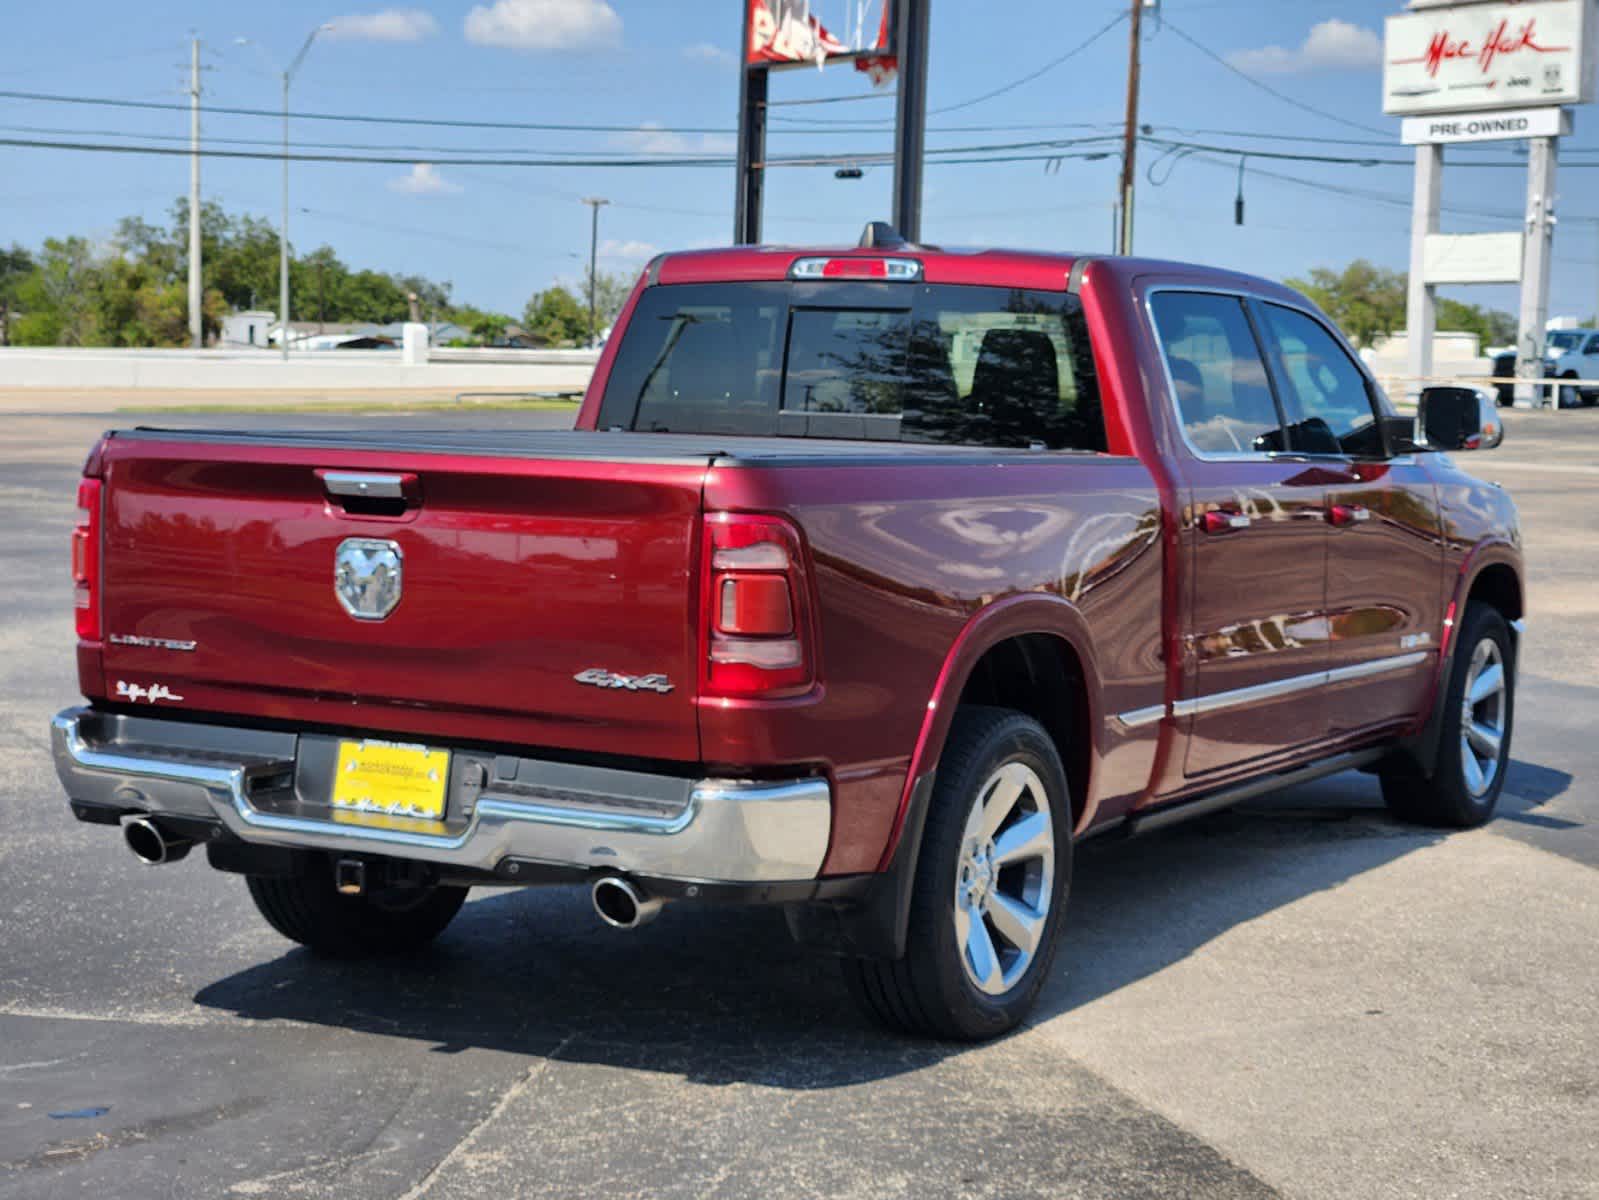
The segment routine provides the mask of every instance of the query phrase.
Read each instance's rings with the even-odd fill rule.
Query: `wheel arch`
[[[1062,694],[1044,689],[1029,698],[991,682],[1008,661],[1036,674],[1051,663],[1071,669],[1076,706],[1069,726],[1058,718],[1040,721],[1056,740],[1064,735],[1074,743],[1063,756],[1079,830],[1093,815],[1087,799],[1097,731],[1101,728],[1100,682],[1092,639],[1085,621],[1076,606],[1054,594],[1026,593],[995,601],[971,615],[947,652],[926,709],[906,777],[896,819],[868,895],[849,905],[791,905],[787,910],[790,931],[799,943],[831,953],[888,960],[900,959],[905,951],[910,906],[925,823],[933,789],[934,770],[947,740],[954,714],[963,699],[1000,697],[1005,707],[1046,708],[1049,696]]]
[[[964,700],[1017,709],[1039,720],[1055,743],[1067,771],[1076,828],[1090,816],[1087,800],[1095,745],[1094,732],[1099,726],[1100,683],[1092,636],[1080,611],[1068,601],[1054,594],[1030,593],[1001,599],[975,612],[959,632],[941,667],[910,762],[895,824],[878,867],[885,871],[893,861],[904,836],[921,781],[930,777],[942,752],[955,711]],[[1064,678],[1050,678],[1050,667],[1063,671]]]
[[[1400,749],[1415,767],[1430,778],[1441,738],[1443,706],[1453,668],[1456,632],[1464,620],[1467,606],[1474,601],[1487,603],[1498,610],[1510,626],[1514,650],[1519,658],[1520,626],[1525,610],[1520,549],[1508,540],[1496,538],[1477,543],[1461,562],[1447,606],[1439,653],[1426,713],[1412,735],[1401,740]]]

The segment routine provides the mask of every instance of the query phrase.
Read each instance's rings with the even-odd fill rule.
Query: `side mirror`
[[[1502,442],[1504,434],[1503,424],[1493,398],[1474,388],[1440,386],[1422,389],[1419,400],[1418,423],[1429,448],[1442,451],[1493,449]]]
[[[1379,418],[1381,435],[1386,457],[1393,458],[1432,449],[1424,444],[1417,431],[1417,420],[1416,416],[1385,415]]]

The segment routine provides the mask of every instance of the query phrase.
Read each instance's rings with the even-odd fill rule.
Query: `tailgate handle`
[[[415,473],[378,473],[318,469],[317,473],[327,495],[352,515],[397,517],[420,505],[420,488]]]

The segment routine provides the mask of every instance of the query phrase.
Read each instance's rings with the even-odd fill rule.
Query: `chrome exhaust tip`
[[[596,912],[603,921],[614,928],[632,930],[650,922],[658,916],[665,902],[657,897],[651,897],[626,878],[618,876],[604,876],[596,881],[591,887],[591,901]]]
[[[136,817],[125,822],[123,826],[124,839],[131,852],[145,865],[152,866],[176,862],[184,858],[194,844],[192,840],[169,834],[148,817]]]

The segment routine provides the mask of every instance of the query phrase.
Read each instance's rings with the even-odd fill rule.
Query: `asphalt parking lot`
[[[1392,824],[1367,776],[1343,776],[1142,840],[1090,843],[1079,858],[1067,941],[1036,1021],[1001,1043],[963,1049],[887,1037],[857,1019],[831,965],[794,950],[775,911],[675,908],[633,935],[602,930],[579,890],[478,893],[432,951],[401,963],[330,966],[290,946],[259,920],[240,881],[192,861],[164,870],[141,869],[111,832],[71,821],[48,758],[47,718],[76,698],[66,551],[78,467],[94,434],[131,416],[0,414],[0,1061],[0,1196],[452,1198],[490,1195],[717,1197],[1599,1197],[1599,788],[1599,410],[1511,415],[1504,447],[1465,461],[1515,491],[1526,521],[1531,600],[1512,768],[1499,819],[1483,830],[1449,836]],[[160,419],[205,426],[286,421],[237,415]],[[293,416],[287,423],[336,425],[383,419]],[[496,414],[507,425],[560,418]]]

